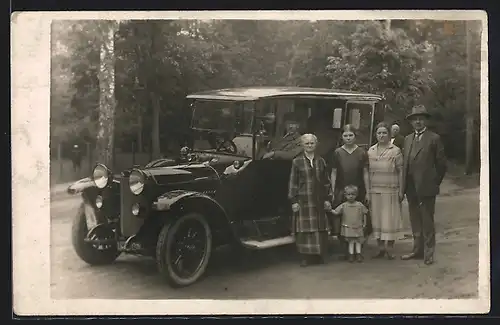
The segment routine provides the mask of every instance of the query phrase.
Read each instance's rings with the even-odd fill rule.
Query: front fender
[[[217,201],[205,194],[198,192],[194,191],[180,190],[173,190],[175,191],[170,191],[163,194],[159,196],[153,204],[153,209],[157,211],[166,211],[171,210],[174,205],[182,200],[189,198],[198,198],[202,199],[207,200],[216,205],[222,211],[226,214],[224,209]]]
[[[87,188],[96,187],[94,182],[93,181],[90,177],[86,177],[86,178],[81,179],[70,185],[67,190],[68,193],[74,195],[81,193]]]
[[[90,177],[86,177],[86,178],[81,179],[70,185],[67,190],[67,193],[74,195],[84,192],[86,189],[91,188],[97,188],[95,184],[91,178]],[[114,186],[119,183],[119,181],[113,178],[112,181]]]
[[[87,224],[87,230],[89,231],[95,227],[96,227],[99,222],[99,217],[97,212],[93,206],[88,202],[83,202],[82,205],[85,216],[86,226]]]
[[[103,189],[99,189],[91,179],[88,177],[80,180],[70,185],[66,191],[71,195],[80,195],[85,203],[95,207],[95,199],[97,195],[101,195],[104,200],[104,206],[99,210],[99,214],[102,214],[110,218],[114,218],[119,215],[120,199],[119,181],[113,179],[109,185]]]
[[[206,194],[194,191],[180,190],[175,190],[163,194],[157,198],[153,205],[153,210],[160,212],[166,212],[168,215],[171,211],[173,215],[177,215],[180,211],[195,211],[205,215],[215,234],[214,238],[218,238],[216,242],[222,241],[226,242],[230,238],[237,240],[238,236],[223,206],[222,206],[214,199]]]

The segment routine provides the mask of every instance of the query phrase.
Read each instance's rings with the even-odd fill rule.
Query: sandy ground
[[[425,266],[422,261],[376,260],[368,258],[375,252],[374,243],[370,242],[364,253],[366,257],[364,264],[350,264],[339,260],[334,253],[327,264],[305,268],[300,268],[293,246],[285,247],[259,252],[237,259],[232,251],[222,251],[215,254],[206,277],[188,288],[176,289],[169,288],[158,275],[151,259],[122,255],[114,264],[100,267],[92,267],[79,260],[71,248],[70,235],[71,220],[79,202],[78,198],[53,201],[51,207],[51,294],[54,299],[78,298],[139,299],[198,298],[202,299],[315,298],[471,298],[477,297],[478,277],[478,244],[479,188],[456,191],[451,195],[438,197],[436,209],[437,245],[434,266]],[[412,244],[410,238],[397,241],[396,253],[400,255],[410,251]],[[407,205],[403,209],[407,226]]]

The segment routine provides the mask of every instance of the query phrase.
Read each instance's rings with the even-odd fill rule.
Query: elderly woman
[[[295,235],[297,249],[302,256],[301,266],[306,266],[313,263],[324,263],[324,257],[327,252],[329,224],[325,211],[331,209],[330,199],[328,194],[330,186],[325,160],[315,153],[318,142],[317,137],[312,134],[304,134],[301,138],[301,143],[303,148],[303,152],[293,159],[292,164],[289,182],[289,190],[288,197],[292,203],[293,219],[292,231]]]
[[[342,137],[343,145],[330,154],[328,161],[331,178],[331,182],[333,189],[333,207],[336,207],[345,201],[344,192],[344,188],[348,185],[355,185],[358,189],[358,193],[355,200],[367,204],[367,193],[366,189],[368,185],[368,158],[367,151],[356,145],[356,136],[357,130],[350,124],[346,124],[343,128]],[[335,218],[332,222],[335,226],[335,233],[340,231],[340,218]],[[339,238],[344,246],[344,254],[348,257],[347,244],[341,236],[339,232]],[[371,223],[368,217],[367,224],[367,229],[365,236],[369,235]]]
[[[401,200],[400,187],[402,183],[403,175],[403,158],[401,150],[395,145],[391,143],[390,128],[388,124],[382,122],[377,125],[375,130],[378,143],[368,149],[370,183],[369,192],[373,232],[373,237],[378,240],[379,251],[375,258],[383,258],[394,259],[392,252],[395,242],[401,230],[402,221],[401,216]]]

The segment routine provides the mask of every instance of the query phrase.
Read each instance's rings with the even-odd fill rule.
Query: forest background
[[[51,180],[57,182],[73,180],[82,176],[72,174],[68,159],[74,144],[78,144],[85,154],[83,173],[87,174],[97,159],[103,159],[119,170],[178,150],[188,130],[190,114],[185,98],[188,93],[210,89],[245,86],[295,86],[343,89],[384,94],[387,104],[386,121],[401,123],[403,135],[412,131],[405,118],[414,104],[424,104],[435,117],[430,127],[442,136],[448,159],[455,164],[464,165],[467,173],[479,169],[479,110],[481,63],[481,21],[394,20],[342,21],[199,20],[53,21],[52,27],[50,144],[51,148]]]

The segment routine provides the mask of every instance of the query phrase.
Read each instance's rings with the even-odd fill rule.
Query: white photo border
[[[12,179],[13,289],[14,312],[18,315],[59,315],[197,315],[306,314],[435,314],[488,313],[490,308],[489,174],[488,103],[488,32],[487,15],[485,11],[473,10],[315,10],[311,11],[196,11],[78,12],[14,12],[11,17],[12,125]],[[457,20],[482,20],[481,59],[481,135],[480,207],[478,299],[401,299],[334,300],[289,300],[285,299],[261,300],[168,300],[158,301],[136,300],[50,299],[50,203],[49,177],[50,57],[50,30],[52,20],[78,20],[83,19],[127,20],[132,19],[213,19],[332,20],[416,19]]]

